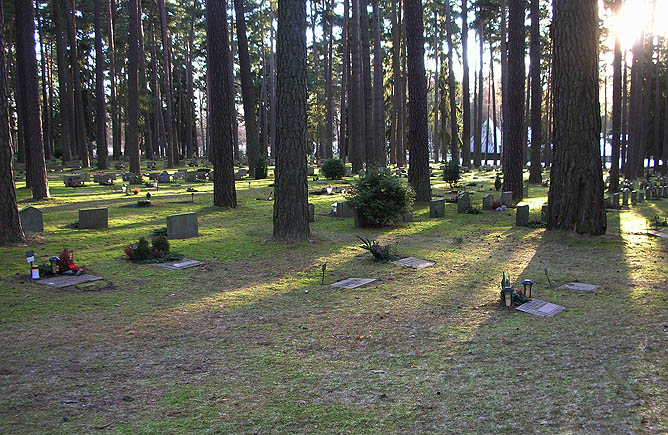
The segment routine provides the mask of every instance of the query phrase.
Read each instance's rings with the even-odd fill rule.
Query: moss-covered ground
[[[415,204],[414,222],[383,229],[355,229],[352,220],[325,216],[341,195],[312,195],[317,214],[309,243],[283,244],[272,241],[271,179],[237,181],[238,210],[212,208],[212,184],[185,183],[152,189],[151,208],[122,207],[143,198],[146,188],[135,198],[92,183],[76,189],[63,187],[62,174],[51,174],[51,200],[34,202],[21,182],[18,186],[20,208],[30,204],[44,211],[45,232],[31,237],[29,244],[0,250],[0,433],[84,433],[98,430],[115,433],[529,433],[664,433],[668,431],[668,240],[647,236],[648,218],[668,214],[668,200],[655,200],[608,214],[608,233],[598,238],[515,226],[514,211],[456,214],[456,204],[447,203],[445,219],[429,219],[429,204]],[[203,266],[175,272],[128,262],[122,248],[166,225],[167,214],[197,211],[200,237],[172,242],[172,250],[207,263]],[[24,251],[32,249],[41,263],[66,247],[74,250],[75,262],[106,279],[103,285],[58,289],[30,282]],[[533,296],[567,307],[554,318],[537,317],[498,306],[499,286],[504,270],[517,287],[527,277],[535,282]],[[374,262],[355,235],[391,244],[398,254],[434,260],[434,267],[418,270]],[[109,206],[108,230],[72,230],[79,208]],[[467,173],[459,184],[473,192],[472,204],[480,208],[482,195],[493,190],[494,172]],[[327,285],[346,277],[372,277],[379,281],[355,290],[336,289]],[[538,220],[547,195],[546,187],[530,186],[531,220]],[[565,292],[556,287],[573,280],[602,286],[594,293]],[[434,195],[445,195],[446,187],[435,164]],[[311,192],[331,184],[329,180],[309,180]],[[326,263],[325,285],[321,285],[321,264]],[[186,184],[198,190],[192,203]],[[350,178],[332,185],[345,187]]]

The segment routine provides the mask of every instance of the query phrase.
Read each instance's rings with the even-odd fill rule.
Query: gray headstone
[[[631,193],[631,203],[634,204],[636,203],[638,199],[638,195],[636,190],[632,190]]]
[[[638,191],[638,203],[642,203],[644,200],[644,193],[641,189],[641,191]]]
[[[112,185],[113,183],[116,178],[116,174],[105,173],[103,174],[99,174],[98,181],[99,185]]]
[[[468,193],[464,191],[464,193],[459,194],[457,201],[457,213],[466,213],[471,207],[470,201],[470,197]]]
[[[79,174],[72,174],[70,175],[65,175],[64,178],[64,185],[67,187],[72,187],[79,186],[83,185],[83,181],[81,175]]]
[[[196,179],[197,173],[194,171],[186,171],[185,176],[185,181],[188,182],[194,182]]]
[[[26,167],[24,163],[16,162],[14,165],[14,171],[17,172],[24,172]],[[49,169],[48,166],[47,164],[47,169]]]
[[[245,168],[241,168],[236,172],[239,174],[243,177],[248,175],[248,170]]]
[[[529,196],[529,186],[526,184],[524,184],[523,187],[523,198],[528,198]]]
[[[614,193],[613,196],[613,205],[616,207],[614,208],[619,208],[620,204],[620,194],[618,193]]]
[[[307,166],[307,176],[313,176],[314,174],[315,168],[312,166]]]
[[[370,283],[376,281],[376,279],[361,278],[350,278],[331,284],[331,286],[349,289],[352,289],[360,287]]]
[[[347,167],[346,168],[346,172],[345,176],[348,177],[352,177],[352,172],[351,168]]]
[[[309,222],[315,222],[315,208],[314,204],[310,203],[308,205],[308,218]]]
[[[402,222],[405,223],[412,222],[414,221],[413,214],[412,212],[407,214],[402,215]]]
[[[647,187],[645,190],[645,199],[649,201],[650,200],[652,199],[652,191],[651,187]]]
[[[622,193],[622,206],[624,207],[628,207],[629,205],[629,192],[628,190],[624,190]]]
[[[197,214],[193,212],[188,213],[167,215],[167,237],[170,239],[184,239],[198,236],[198,223]]]
[[[149,173],[149,180],[158,180],[159,178],[160,173],[156,172],[151,172],[153,173]]]
[[[19,211],[19,215],[21,224],[25,233],[31,233],[42,232],[44,231],[43,224],[43,218],[42,213],[39,209],[29,206],[24,208]]]
[[[349,205],[347,201],[341,201],[337,202],[337,207],[336,216],[340,218],[347,218],[354,217],[354,209]]]
[[[108,208],[99,208],[79,209],[79,220],[78,229],[95,229],[108,228]]]
[[[529,206],[527,205],[521,205],[516,208],[516,225],[519,226],[526,226],[528,225],[529,217]]]
[[[544,317],[552,317],[565,309],[565,307],[561,306],[537,299],[533,299],[532,301],[523,304],[516,308],[516,310],[539,316]]]
[[[564,290],[569,290],[589,292],[593,292],[599,289],[600,286],[590,284],[575,282],[573,283],[568,283],[563,285],[558,288]]]
[[[482,200],[482,204],[483,210],[492,210],[493,208],[493,204],[494,200],[492,195],[491,194],[487,194],[483,196]]]
[[[541,210],[541,222],[543,223],[547,223],[548,220],[549,206],[548,204],[543,204]]]
[[[408,257],[398,260],[394,261],[391,263],[415,269],[422,269],[433,265],[436,263],[425,260],[412,257]]]
[[[502,192],[501,197],[501,203],[507,207],[513,207],[514,205],[513,196],[513,192],[511,191],[505,191],[507,192]]]
[[[443,218],[445,213],[445,199],[440,199],[438,200],[431,200],[430,203],[430,218]]]
[[[170,174],[166,172],[163,172],[158,175],[158,182],[163,184],[170,183],[171,179],[171,175]]]

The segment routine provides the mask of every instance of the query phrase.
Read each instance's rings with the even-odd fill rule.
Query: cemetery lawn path
[[[314,195],[330,181],[309,181],[316,214],[310,243],[287,245],[271,242],[270,180],[237,181],[239,209],[222,210],[211,207],[210,183],[199,186],[193,203],[184,186],[173,185],[154,195],[150,209],[121,207],[138,200],[95,185],[92,196],[53,186],[53,200],[33,204],[26,189],[18,189],[20,201],[43,209],[45,232],[32,237],[30,245],[0,249],[0,433],[335,433],[666,433],[668,424],[668,240],[646,235],[646,222],[656,215],[668,216],[668,199],[647,202],[627,210],[608,212],[608,235],[594,238],[514,226],[514,211],[456,214],[456,204],[447,204],[444,219],[429,219],[429,204],[416,204],[414,222],[383,229],[353,229],[352,220],[324,216],[339,196]],[[123,247],[165,225],[166,214],[197,211],[200,237],[170,242],[173,250],[206,265],[176,272],[124,260]],[[75,261],[106,281],[79,288],[55,289],[28,281],[24,252],[33,248],[40,262],[66,247],[75,249]],[[565,310],[549,319],[501,308],[498,301],[502,271],[517,288],[527,278],[534,280],[534,297],[564,306]],[[434,261],[434,266],[419,270],[375,262],[359,245],[358,235],[391,245],[398,254]],[[74,230],[65,225],[75,221],[79,207],[109,206],[108,230]],[[476,208],[494,182],[494,172],[466,173],[460,185],[477,182],[483,188],[469,187]],[[350,291],[328,285],[350,277],[377,278],[373,284]],[[537,219],[548,189],[530,186],[531,221]],[[602,286],[594,293],[559,291],[558,285],[575,281]],[[445,195],[446,185],[434,177],[435,194]],[[322,286],[321,264],[328,263]]]

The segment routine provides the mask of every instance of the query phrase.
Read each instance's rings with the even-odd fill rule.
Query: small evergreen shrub
[[[143,237],[141,237],[138,242],[135,251],[135,255],[138,260],[143,260],[151,257],[154,251],[150,247],[148,241]]]
[[[342,179],[346,173],[346,169],[344,164],[341,160],[337,159],[329,159],[322,164],[321,171],[325,178],[330,179]]]
[[[262,153],[256,160],[255,167],[255,171],[254,175],[255,179],[266,179],[268,175],[268,162],[267,157]]]
[[[166,236],[161,234],[159,235],[155,235],[152,239],[152,246],[153,248],[163,252],[164,253],[168,253],[170,249],[170,245],[168,240]]]
[[[452,161],[446,163],[443,172],[443,180],[449,184],[451,189],[452,189],[455,184],[461,179],[459,163],[454,160],[450,160]]]
[[[501,174],[497,172],[496,177],[494,183],[495,190],[498,191],[500,190],[503,184],[503,182],[501,178]]]
[[[373,172],[355,181],[353,191],[347,198],[353,208],[357,210],[360,223],[364,226],[381,226],[401,221],[402,215],[411,213],[414,199],[414,193],[402,184],[399,178],[380,173]]]

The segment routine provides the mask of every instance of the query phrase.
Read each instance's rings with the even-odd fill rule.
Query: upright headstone
[[[170,239],[184,239],[198,236],[198,223],[197,214],[193,212],[188,213],[167,215],[167,237]]]
[[[622,206],[624,207],[628,207],[629,205],[629,192],[628,190],[624,190],[622,193]]]
[[[613,196],[613,206],[618,209],[620,204],[620,195],[619,193],[615,193],[611,196]]]
[[[528,198],[529,196],[529,188],[528,184],[524,184],[523,187],[523,198]]]
[[[158,182],[161,183],[165,184],[166,183],[170,183],[171,179],[171,175],[168,172],[164,171],[158,175]]]
[[[466,192],[464,192],[458,195],[457,204],[457,213],[466,213],[471,207],[469,194]]]
[[[19,211],[20,222],[25,233],[44,232],[43,223],[43,219],[42,212],[38,209],[31,206],[27,206]]]
[[[313,176],[314,174],[315,168],[312,166],[307,166],[307,176]]]
[[[507,192],[502,192],[501,197],[501,203],[507,207],[512,207],[514,206],[514,202],[512,198],[513,196],[513,192],[511,191],[505,191]]]
[[[315,222],[315,208],[314,204],[310,203],[308,203],[308,216],[309,222]]]
[[[516,208],[516,225],[519,226],[527,226],[529,221],[529,206],[527,205],[521,205]]]
[[[445,199],[439,199],[437,200],[431,200],[430,203],[430,218],[443,218],[445,213]]]
[[[402,217],[402,223],[407,223],[415,221],[414,220],[412,211],[411,213],[403,214]]]
[[[491,194],[487,194],[483,196],[482,200],[482,204],[483,210],[492,210],[493,208],[493,197]]]
[[[113,185],[114,180],[116,179],[116,174],[108,173],[104,173],[106,174],[100,174],[98,178],[98,183],[101,185]]]
[[[354,217],[354,209],[349,205],[347,201],[339,201],[337,203],[336,216],[340,218],[347,218]]]
[[[99,208],[79,209],[79,220],[78,229],[95,229],[108,228],[108,208],[104,207],[105,208]]]
[[[248,175],[248,170],[245,168],[241,168],[238,170],[238,174],[243,177]]]
[[[638,199],[638,193],[636,190],[632,190],[631,193],[631,203],[633,204],[637,203]]]
[[[346,168],[346,172],[345,176],[348,177],[352,177],[352,172],[351,168],[347,167]]]
[[[638,203],[642,203],[644,200],[644,192],[645,191],[641,190],[639,191],[638,192]]]
[[[64,178],[64,183],[66,187],[75,187],[83,185],[83,181],[80,174],[72,174],[70,175],[65,175]]]
[[[545,224],[546,224],[548,220],[549,206],[548,204],[543,204],[541,210],[541,222]]]
[[[185,181],[188,182],[192,182],[196,181],[196,177],[197,173],[194,171],[186,171],[185,176]]]

